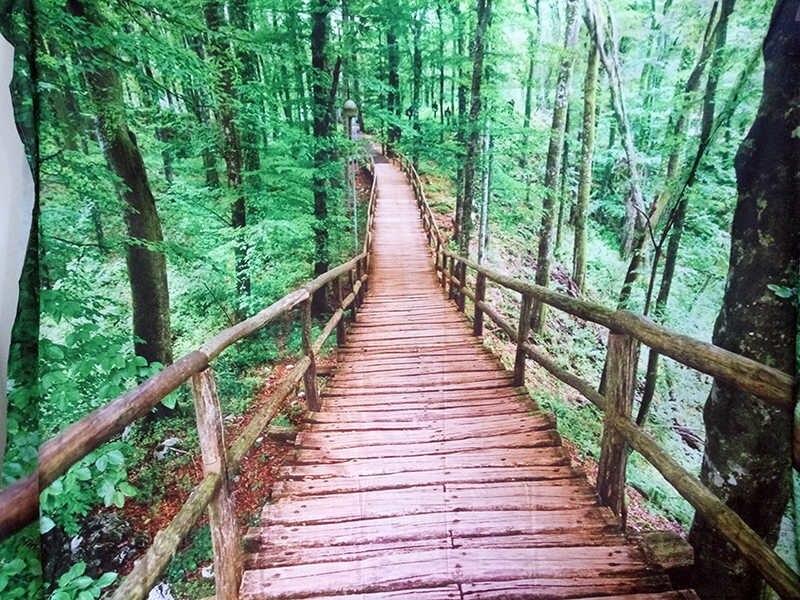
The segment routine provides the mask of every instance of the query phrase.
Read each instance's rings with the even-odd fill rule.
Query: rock
[[[164,440],[158,445],[154,451],[154,457],[158,460],[163,460],[168,454],[170,449],[179,447],[181,444],[181,439],[176,437],[172,437]]]
[[[150,590],[147,600],[174,600],[174,596],[172,594],[168,584],[162,581]]]
[[[208,579],[214,579],[213,565],[208,565],[203,567],[202,566],[200,573],[203,578]]]
[[[80,548],[84,538],[78,535],[73,537],[70,541],[70,551],[72,554],[76,554]]]

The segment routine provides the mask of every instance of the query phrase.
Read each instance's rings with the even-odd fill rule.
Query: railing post
[[[486,278],[485,274],[478,270],[476,278],[473,330],[475,336],[482,336],[483,334],[484,313],[478,305],[485,300],[486,284]]]
[[[517,337],[517,344],[514,368],[513,382],[515,386],[522,386],[525,382],[525,365],[527,356],[522,346],[527,342],[528,336],[530,332],[530,316],[532,301],[531,294],[522,294]]]
[[[353,292],[354,296],[353,300],[351,304],[352,313],[351,317],[353,322],[357,322],[357,314],[358,310],[357,301],[357,296],[355,293],[355,283],[356,279],[355,274],[355,267],[348,272],[351,291]]]
[[[466,263],[459,261],[457,271],[459,282],[457,290],[456,303],[459,310],[463,312],[465,309],[465,303],[466,297],[464,290],[466,287],[466,274],[467,270]]]
[[[344,315],[344,313],[337,324],[336,335],[337,346],[343,346],[346,342],[346,325]],[[342,309],[343,295],[342,288],[341,275],[334,280],[334,296],[336,305],[338,310]]]
[[[216,385],[212,369],[207,368],[191,377],[191,383],[200,448],[202,455],[204,475],[219,473],[221,481],[219,490],[208,506],[209,525],[212,538],[216,595],[217,600],[237,600],[242,571],[242,555],[240,545],[240,538],[232,499],[229,486],[223,425]]]
[[[448,265],[448,292],[449,290],[448,297],[449,299],[453,299],[455,296],[455,290],[453,278],[454,277],[455,263],[456,260],[455,257],[451,256]]]
[[[443,250],[441,260],[441,286],[443,291],[446,291],[447,281],[447,269],[448,257]]]
[[[361,271],[362,275],[368,275],[362,282],[361,292],[362,298],[362,303],[365,296],[368,290],[369,281],[368,272],[368,266],[366,256],[359,261],[361,265]]]
[[[316,366],[314,353],[313,349],[311,299],[304,302],[303,308],[302,331],[302,340],[304,353],[308,356],[310,362],[309,366],[304,375],[304,385],[306,404],[309,411],[319,411],[321,407],[320,405],[316,381]]]
[[[621,518],[624,527],[626,519],[625,490],[627,454],[625,439],[615,427],[615,421],[619,418],[629,418],[631,414],[635,371],[635,341],[631,336],[611,331],[608,335],[606,401],[600,459],[598,466],[597,489],[601,504],[610,507],[615,514]]]
[[[363,272],[362,267],[361,259],[356,260],[356,281],[361,283],[355,300],[360,308],[363,301],[363,295],[364,285],[361,280]]]

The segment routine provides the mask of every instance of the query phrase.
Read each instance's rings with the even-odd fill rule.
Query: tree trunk
[[[465,29],[464,18],[459,7],[459,3],[455,2],[452,6],[454,23],[456,34],[455,46],[457,67],[454,79],[457,83],[456,146],[459,150],[456,159],[457,164],[456,171],[456,203],[454,223],[454,236],[457,242],[459,238],[463,220],[464,176],[463,153],[460,149],[466,147],[467,90],[461,60],[465,51]]]
[[[113,53],[112,49],[111,48],[85,49],[78,59],[86,61],[88,88],[96,111],[100,134],[109,163],[122,183],[121,195],[126,203],[124,219],[129,239],[126,260],[132,296],[134,348],[136,355],[141,356],[151,363],[156,362],[167,365],[172,363],[172,347],[166,262],[161,246],[163,239],[160,221],[141,154],[134,136],[126,122],[121,79],[117,70],[102,66]],[[101,26],[99,15],[91,4],[86,6],[81,0],[69,0],[67,7],[73,16],[87,20],[91,30]]]
[[[488,216],[490,201],[492,177],[492,143],[490,127],[490,122],[487,120],[484,133],[482,160],[483,165],[481,186],[482,190],[481,206],[479,213],[479,229],[477,262],[482,264],[488,245],[489,236],[488,223]]]
[[[227,184],[233,190],[234,200],[231,209],[231,226],[237,232],[234,251],[235,258],[236,286],[240,304],[240,312],[250,293],[249,267],[247,257],[247,244],[244,233],[246,225],[246,203],[242,176],[243,168],[243,156],[241,139],[235,118],[234,106],[235,98],[235,59],[226,40],[221,38],[225,22],[225,15],[222,3],[218,0],[207,0],[204,9],[206,24],[213,35],[209,44],[209,52],[219,74],[218,107],[217,117],[221,127],[223,136],[223,155],[226,165]]]
[[[713,54],[703,100],[702,128],[695,163],[695,173],[701,157],[706,153],[712,137],[712,130],[715,120],[716,94],[719,76],[722,66],[722,52],[727,42],[727,25],[728,19],[733,10],[735,0],[723,0],[718,25],[716,29]],[[675,272],[679,247],[683,233],[688,202],[688,190],[683,190],[671,217],[671,227],[663,271],[655,305],[655,318],[660,321],[667,307]],[[659,354],[651,348],[649,352],[645,380],[645,386],[636,421],[640,426],[645,422],[655,393],[658,372]],[[687,189],[694,183],[694,171],[686,183]],[[658,266],[655,260],[652,269],[654,275]]]
[[[689,121],[689,108],[687,104],[699,90],[702,76],[714,45],[719,22],[719,6],[715,3],[712,8],[701,50],[696,63],[682,90],[680,97],[675,101],[671,122],[672,127],[669,135],[672,140],[668,157],[661,191],[653,201],[646,218],[651,228],[655,230],[672,195],[672,187],[679,169],[686,132]],[[618,299],[618,308],[628,308],[633,286],[639,278],[646,251],[647,231],[640,227],[635,233],[631,244],[629,265]]]
[[[641,181],[638,157],[623,95],[618,52],[616,45],[616,35],[611,31],[611,43],[606,47],[606,27],[600,20],[594,0],[587,0],[587,12],[586,21],[599,53],[600,60],[608,76],[612,108],[617,122],[630,176],[630,192],[626,198],[622,240],[624,255],[628,254],[636,236],[645,234],[644,209],[644,198]]]
[[[570,205],[569,192],[569,149],[570,133],[571,113],[568,105],[566,114],[565,133],[563,140],[563,146],[558,197],[558,212],[554,250],[554,255],[559,255],[565,227],[565,212]]]
[[[412,122],[414,133],[412,160],[414,167],[418,169],[419,157],[420,135],[419,131],[420,129],[419,114],[423,64],[422,59],[422,52],[420,41],[422,30],[422,23],[420,14],[415,14],[413,18],[413,53],[412,76]]]
[[[796,343],[799,313],[793,298],[776,294],[771,286],[794,287],[800,262],[800,179],[797,166],[800,162],[800,140],[795,133],[800,125],[800,26],[800,0],[781,0],[776,4],[763,48],[765,67],[763,94],[756,119],[738,151],[735,162],[739,195],[732,225],[730,267],[723,304],[714,329],[713,343],[794,375],[796,371]],[[715,381],[704,410],[707,438],[700,479],[770,544],[775,543],[790,493],[791,465],[792,411],[771,406],[720,381]],[[689,537],[695,548],[698,592],[707,598],[748,599],[759,597],[763,583],[755,570],[700,517],[696,517]]]
[[[312,185],[314,198],[315,232],[315,260],[314,271],[315,277],[324,273],[329,269],[330,260],[328,244],[327,222],[329,197],[333,183],[334,171],[331,167],[334,157],[332,134],[333,120],[333,101],[336,95],[341,61],[337,62],[331,74],[327,58],[329,31],[329,15],[333,8],[332,0],[315,0],[312,10],[311,51],[313,73],[312,96],[314,144]],[[327,307],[325,287],[315,292],[311,308],[316,315],[325,311]],[[331,81],[331,88],[325,85],[327,81]]]
[[[566,7],[566,25],[564,41],[564,53],[560,62],[555,94],[550,138],[546,166],[544,184],[545,191],[542,201],[542,218],[540,227],[537,257],[536,283],[544,287],[548,286],[553,255],[553,244],[556,213],[555,209],[558,191],[558,179],[561,168],[568,107],[570,82],[574,60],[574,49],[577,43],[580,22],[578,17],[577,0],[568,0]],[[532,331],[539,334],[543,330],[545,318],[545,306],[542,302],[534,300],[532,311]]]
[[[387,109],[390,114],[390,118],[396,119],[400,114],[400,92],[399,75],[400,57],[396,26],[392,20],[389,25],[387,33],[387,54],[388,80]],[[400,129],[396,123],[389,123],[387,138],[387,150],[390,155],[400,137]]]
[[[579,290],[584,291],[585,287],[586,265],[586,222],[592,185],[592,169],[596,127],[596,108],[599,61],[597,49],[594,40],[589,40],[589,52],[584,87],[584,98],[581,159],[575,223],[573,267],[573,278]]]
[[[472,228],[472,211],[475,193],[475,175],[476,163],[479,152],[480,138],[481,134],[479,126],[481,119],[482,104],[481,89],[483,77],[483,69],[486,44],[486,37],[491,19],[492,5],[492,0],[477,0],[476,14],[477,20],[471,51],[472,72],[470,100],[469,127],[465,152],[464,169],[464,194],[462,204],[462,219],[458,242],[460,254],[468,257]]]

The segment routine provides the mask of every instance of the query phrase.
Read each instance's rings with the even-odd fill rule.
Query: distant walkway
[[[487,598],[695,598],[690,592],[669,592],[668,578],[648,567],[640,550],[625,539],[611,510],[599,507],[584,474],[571,467],[551,418],[542,412],[474,336],[466,318],[445,297],[436,281],[413,196],[402,172],[391,163],[376,162],[379,186],[370,290],[339,354],[338,370],[323,394],[323,411],[312,414],[304,431],[298,435],[296,462],[285,470],[286,482],[276,491],[277,501],[264,507],[260,524],[246,535],[247,562],[242,584],[241,599],[328,598],[451,600]]]

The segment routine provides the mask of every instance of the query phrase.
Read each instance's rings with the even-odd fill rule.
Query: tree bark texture
[[[796,371],[797,308],[792,299],[777,296],[768,286],[794,287],[800,263],[800,147],[800,63],[800,0],[780,0],[775,7],[763,48],[765,67],[762,98],[754,123],[738,151],[735,162],[739,195],[732,227],[729,275],[722,307],[715,326],[713,343],[775,367],[793,375]],[[769,406],[754,397],[715,380],[704,410],[707,440],[701,473],[701,480],[770,544],[775,542],[790,493],[792,411]],[[697,552],[697,589],[706,598],[746,599],[759,597],[762,583],[751,567],[702,518],[696,518],[689,537]]]

